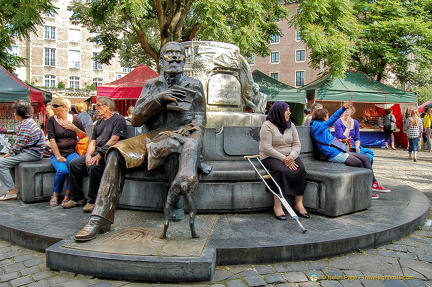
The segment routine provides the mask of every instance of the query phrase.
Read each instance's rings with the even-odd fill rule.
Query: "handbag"
[[[390,130],[392,131],[396,131],[396,123],[395,122],[391,122],[390,125]]]
[[[312,140],[320,144],[333,147],[338,149],[343,152],[346,153],[348,152],[348,148],[346,144],[340,141],[336,138],[333,138],[330,144],[326,143],[324,143],[315,139]]]
[[[89,144],[89,137],[86,136],[86,137],[80,139],[77,143],[76,147],[76,151],[80,156],[86,153],[87,148]]]

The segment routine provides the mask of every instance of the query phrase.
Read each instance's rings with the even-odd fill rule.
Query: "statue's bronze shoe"
[[[97,236],[99,232],[104,233],[109,231],[111,226],[111,222],[101,217],[97,216],[91,216],[91,217],[87,225],[78,232],[75,236],[75,240],[81,242],[85,241],[89,241],[93,239]]]

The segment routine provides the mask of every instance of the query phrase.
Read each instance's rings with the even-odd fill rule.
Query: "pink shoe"
[[[381,197],[377,194],[372,194],[371,198],[374,200],[374,199],[378,199]]]
[[[373,182],[372,187],[372,191],[379,192],[383,192],[388,193],[392,191],[388,189],[387,189],[382,186],[377,182]]]

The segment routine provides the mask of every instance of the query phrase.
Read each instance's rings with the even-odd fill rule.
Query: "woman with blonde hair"
[[[87,125],[89,124],[93,124],[93,121],[91,117],[87,112],[88,108],[87,104],[83,101],[82,101],[75,104],[75,109],[78,114],[78,116],[81,120],[85,130]]]
[[[432,140],[431,136],[432,120],[432,107],[430,107],[427,111],[427,112],[424,118],[424,127],[426,134],[426,148],[430,151],[428,152],[432,152]]]
[[[407,134],[408,139],[409,143],[409,150],[408,148],[409,157],[407,158],[415,160],[413,161],[417,163],[417,159],[418,147],[419,139],[422,137],[423,125],[422,121],[417,110],[412,110],[410,113],[410,117],[406,118],[404,129]],[[414,152],[414,156],[412,156],[413,151]]]
[[[69,114],[70,108],[70,102],[62,97],[57,97],[52,99],[52,107],[54,112],[54,116],[48,118],[47,123],[47,133],[51,148],[51,156],[50,154],[51,163],[56,170],[53,187],[53,194],[49,205],[54,207],[58,205],[59,198],[65,182],[68,178],[68,163],[75,158],[79,156],[75,150],[78,141],[77,137],[85,137],[84,127],[80,119],[76,116]],[[66,202],[70,200],[69,182],[67,184],[67,189],[62,202]]]

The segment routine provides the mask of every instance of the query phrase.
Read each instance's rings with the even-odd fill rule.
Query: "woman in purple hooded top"
[[[303,204],[303,197],[306,184],[307,174],[303,163],[299,158],[301,147],[297,130],[295,126],[290,120],[291,113],[289,105],[284,102],[275,102],[268,112],[266,120],[261,127],[260,134],[259,155],[262,162],[271,174],[280,187],[285,196],[294,196],[295,202],[294,209],[300,217],[306,218],[310,217]],[[274,213],[276,218],[282,220],[287,220],[280,201],[274,196]],[[273,184],[270,180],[270,185],[273,189]]]

